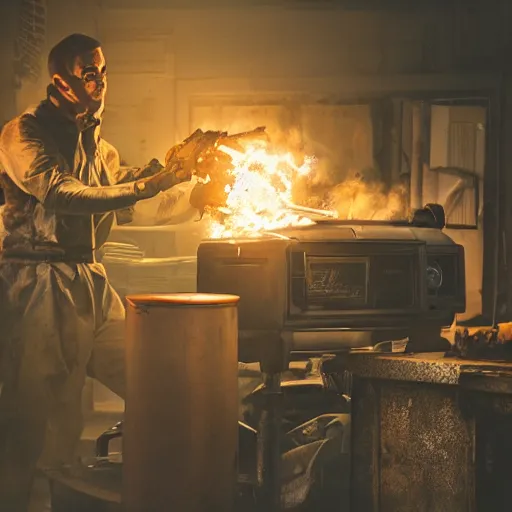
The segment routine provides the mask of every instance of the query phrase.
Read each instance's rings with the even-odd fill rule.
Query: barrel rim
[[[239,296],[228,294],[204,293],[169,293],[165,294],[139,294],[129,295],[125,298],[129,304],[135,307],[140,306],[151,306],[155,307],[164,306],[185,307],[196,306],[234,306],[239,302],[240,298]]]

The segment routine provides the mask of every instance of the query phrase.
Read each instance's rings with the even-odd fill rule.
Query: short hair
[[[51,78],[56,74],[63,76],[69,75],[72,71],[75,59],[82,54],[89,52],[101,47],[101,43],[97,40],[89,36],[77,33],[69,36],[63,39],[52,48],[48,57],[48,71]]]

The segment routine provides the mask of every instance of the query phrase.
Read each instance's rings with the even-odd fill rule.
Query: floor
[[[93,456],[95,448],[95,440],[100,434],[120,420],[120,415],[109,413],[98,413],[86,420],[79,451],[81,456]],[[49,490],[46,478],[42,474],[38,474],[36,478],[32,492],[30,507],[28,512],[51,512]]]
[[[93,456],[95,448],[95,440],[100,434],[121,419],[122,413],[117,411],[119,403],[109,404],[106,400],[104,409],[88,418],[86,422],[80,446],[80,455],[85,456]],[[47,482],[43,475],[38,475],[34,484],[31,500],[31,504],[28,512],[51,512],[49,493]],[[442,333],[447,338],[453,343],[454,330],[448,330]]]

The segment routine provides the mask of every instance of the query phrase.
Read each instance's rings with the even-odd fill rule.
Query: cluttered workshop
[[[511,247],[512,147],[511,10],[507,1],[295,0],[11,0],[0,3],[2,77],[0,85],[0,511],[11,512],[504,512],[512,509],[512,269],[508,263]]]

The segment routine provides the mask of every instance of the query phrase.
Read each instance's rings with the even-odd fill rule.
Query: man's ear
[[[64,93],[66,93],[70,91],[70,87],[67,83],[60,75],[56,74],[52,76],[52,82],[55,87],[60,91]]]
[[[79,102],[78,98],[76,94],[69,84],[61,76],[56,74],[52,78],[52,83],[62,95],[65,98],[70,102],[75,104]]]

